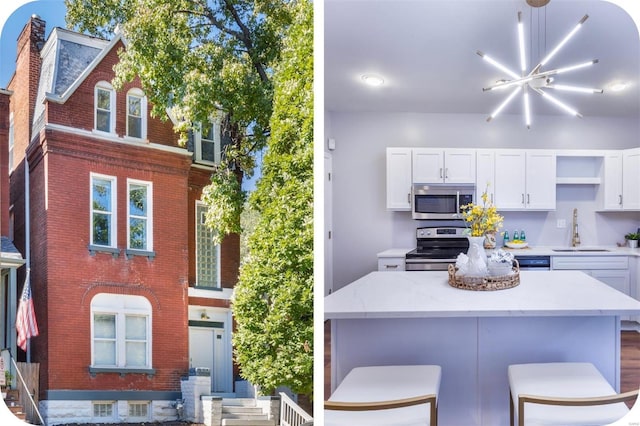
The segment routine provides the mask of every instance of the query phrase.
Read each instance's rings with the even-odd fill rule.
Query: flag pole
[[[25,281],[25,285],[30,285],[30,183],[29,164],[26,154],[24,158],[25,168],[25,209],[25,260],[27,281]],[[31,363],[31,356],[30,337],[27,338],[26,362]]]

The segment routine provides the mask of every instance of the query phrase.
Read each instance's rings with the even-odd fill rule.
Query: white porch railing
[[[308,414],[294,401],[284,393],[280,392],[281,403],[280,412],[280,426],[301,426],[308,422],[312,422],[313,417]]]

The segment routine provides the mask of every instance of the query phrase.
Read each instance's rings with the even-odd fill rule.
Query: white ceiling
[[[555,83],[602,88],[605,94],[584,94],[548,91],[587,117],[596,116],[640,117],[640,41],[636,26],[627,13],[614,4],[601,0],[553,0],[544,8],[532,8],[522,0],[325,0],[324,21],[325,110],[333,111],[456,113],[477,113],[489,115],[508,95],[503,91],[482,92],[482,88],[506,77],[475,53],[480,50],[500,61],[515,72],[519,72],[517,25],[517,12],[523,12],[528,68],[532,68],[548,52],[588,13],[589,18],[578,32],[541,71],[559,68],[598,58],[599,63],[587,68],[557,76]],[[536,94],[532,94],[532,109],[534,114],[567,115]],[[384,76],[385,84],[375,89],[362,84],[361,77],[365,73],[376,73]],[[518,96],[505,110],[505,114],[523,114],[522,96]],[[630,87],[621,93],[608,90],[610,83],[619,80],[629,83]]]

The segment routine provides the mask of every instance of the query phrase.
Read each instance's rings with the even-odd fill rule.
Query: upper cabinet
[[[640,148],[634,148],[625,150],[607,151],[604,156],[602,176],[602,184],[599,190],[599,199],[603,210],[613,211],[620,210],[640,210]]]
[[[432,183],[473,184],[476,180],[476,154],[474,149],[449,149],[445,150],[437,148],[414,148],[412,160],[413,182],[418,183]]]
[[[550,150],[495,150],[495,204],[499,210],[554,210],[556,206],[556,157],[554,151]]]
[[[387,208],[391,210],[411,211],[411,187],[413,183],[432,184],[476,184],[476,200],[481,200],[481,196],[486,190],[490,202],[500,210],[556,210],[556,185],[590,185],[596,188],[597,200],[600,209],[607,211],[640,211],[640,148],[607,151],[599,150],[476,149],[412,148],[387,148]]]
[[[412,179],[412,148],[387,148],[386,157],[386,185],[387,189],[386,196],[386,201],[387,209],[401,211],[411,211],[411,202],[410,198]]]
[[[623,153],[623,163],[622,167],[623,181],[622,195],[623,201],[623,209],[640,210],[640,148],[639,148],[624,150]]]
[[[486,190],[488,199],[493,205],[495,202],[495,151],[487,149],[476,150],[476,200],[481,200],[481,196]]]

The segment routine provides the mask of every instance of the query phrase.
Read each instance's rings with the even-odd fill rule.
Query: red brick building
[[[221,246],[214,246],[201,218],[205,209],[198,201],[222,149],[219,127],[215,122],[205,124],[191,139],[190,147],[179,147],[172,121],[153,119],[139,81],[133,81],[117,91],[111,86],[118,50],[127,46],[120,34],[107,41],[56,28],[45,41],[45,22],[34,15],[19,36],[15,74],[7,87],[11,122],[8,134],[11,222],[15,244],[31,266],[31,283],[40,335],[31,340],[31,361],[40,363],[40,403],[47,424],[79,422],[144,421],[176,418],[170,404],[180,397],[180,379],[192,367],[212,368],[212,392],[231,393],[233,389],[230,298],[239,266],[239,237],[227,237]]]

